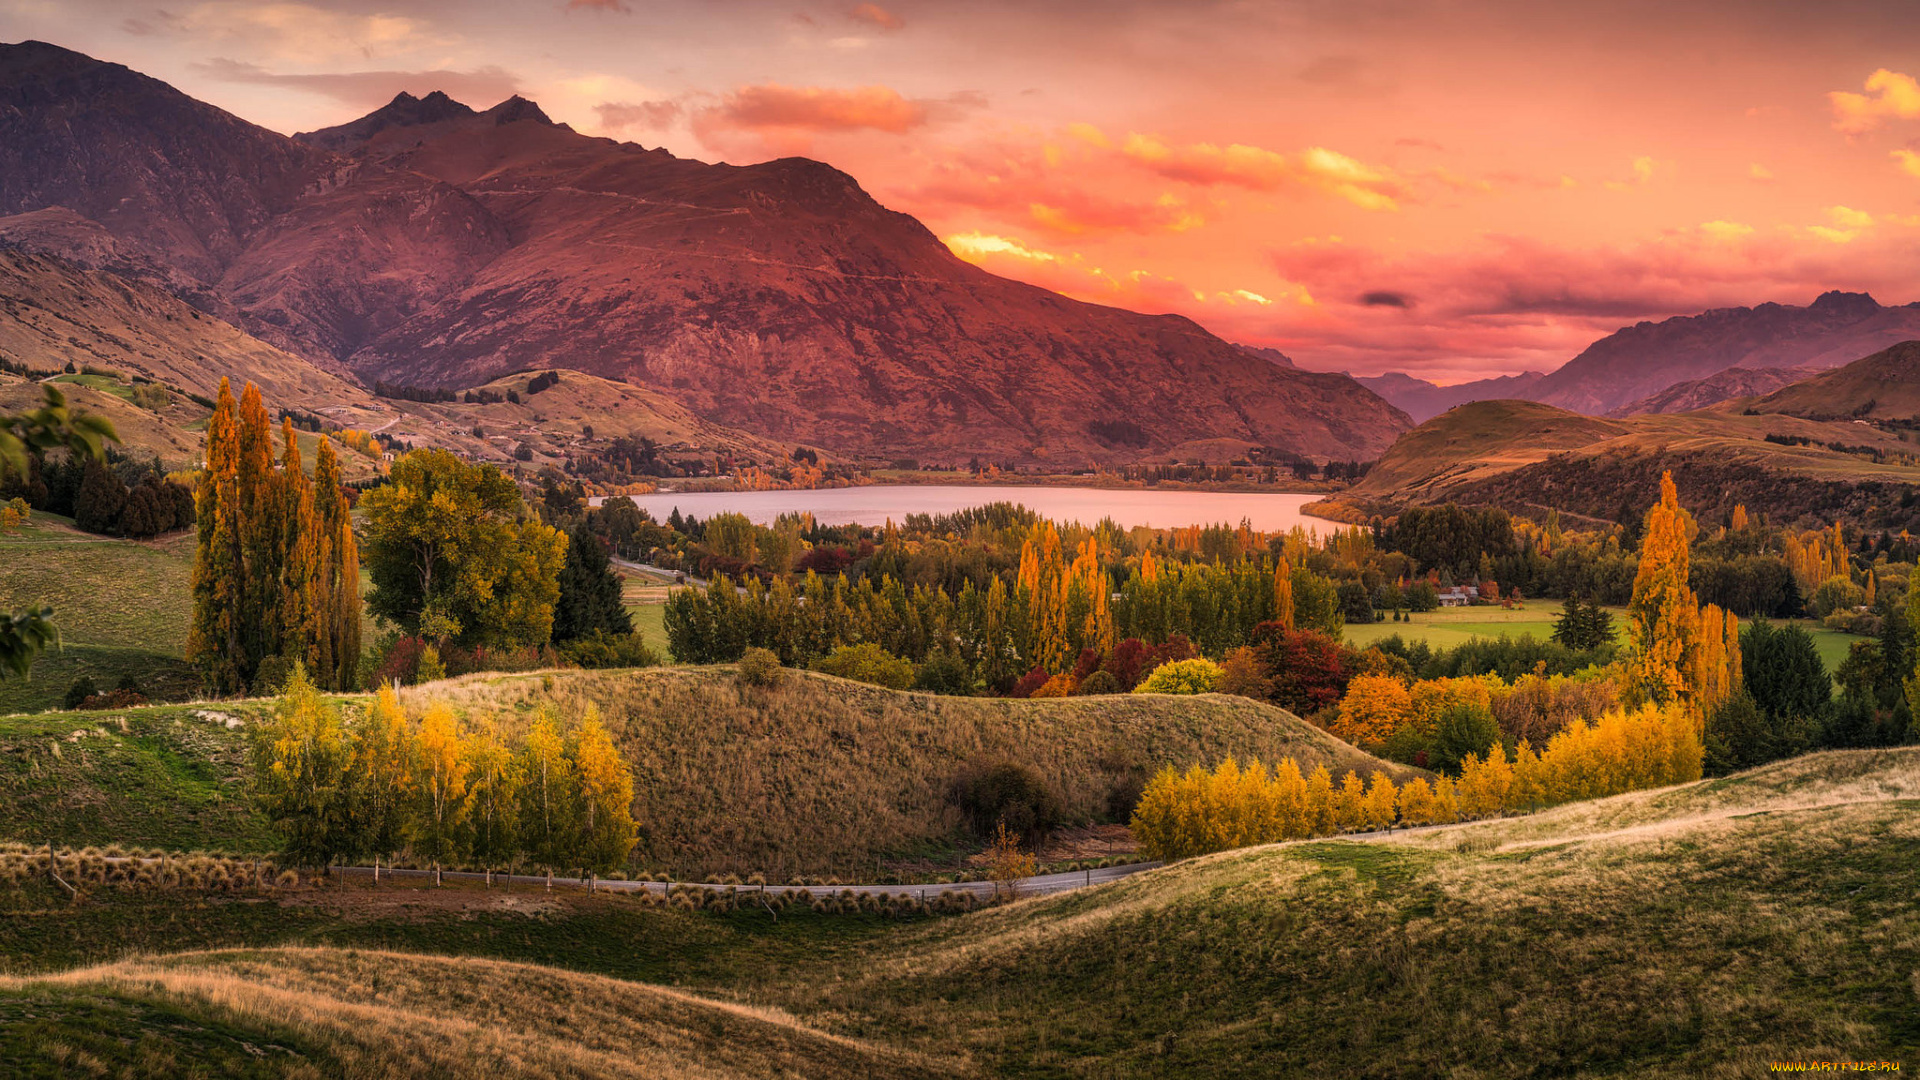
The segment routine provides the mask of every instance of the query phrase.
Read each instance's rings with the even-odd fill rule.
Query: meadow
[[[623,897],[386,885],[198,896],[105,888],[74,904],[42,882],[0,889],[0,945],[10,975],[0,986],[0,1055],[105,1075],[143,1063],[222,1076],[600,1075],[1278,1076],[1315,1072],[1392,1077],[1752,1076],[1776,1060],[1902,1060],[1920,1046],[1911,973],[1919,967],[1920,749],[1811,754],[1732,777],[1557,808],[1527,817],[1411,831],[1381,839],[1304,841],[1204,857],[1088,890],[944,918],[664,909]]]
[[[1423,640],[1436,648],[1454,648],[1476,637],[1493,638],[1505,635],[1517,638],[1530,634],[1542,642],[1550,638],[1562,606],[1555,600],[1534,600],[1515,610],[1491,606],[1448,608],[1422,613],[1410,613],[1408,622],[1383,621],[1365,624],[1348,624],[1344,630],[1345,640],[1362,649],[1397,635],[1409,641]],[[1801,626],[1808,631],[1822,660],[1830,672],[1845,660],[1853,643],[1871,640],[1829,629],[1815,619],[1779,620]],[[1618,606],[1605,608],[1613,616],[1617,632],[1625,630],[1627,609]]]

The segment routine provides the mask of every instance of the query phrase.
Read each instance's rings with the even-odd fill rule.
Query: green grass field
[[[1396,635],[1409,641],[1422,640],[1437,648],[1454,648],[1476,637],[1494,638],[1503,635],[1517,638],[1529,634],[1542,641],[1550,637],[1561,608],[1557,602],[1536,599],[1517,611],[1493,607],[1462,607],[1412,614],[1410,622],[1381,621],[1369,624],[1352,624],[1345,627],[1345,639],[1361,649]],[[1786,620],[1806,628],[1830,673],[1847,657],[1852,644],[1867,639],[1828,629],[1815,620]],[[1625,608],[1613,607],[1607,609],[1615,619],[1616,631],[1625,628]]]
[[[73,528],[70,519],[37,513],[22,529],[0,537],[0,610],[51,604],[63,643],[38,659],[28,680],[0,679],[0,712],[33,711],[57,706],[74,680],[87,674],[103,692],[112,689],[123,675],[131,675],[148,692],[176,698],[192,692],[196,679],[183,660],[191,611],[192,533],[177,533],[151,541],[128,541],[96,537]]]

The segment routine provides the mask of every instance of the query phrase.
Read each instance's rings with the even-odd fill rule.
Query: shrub
[[[1155,668],[1132,692],[1143,693],[1194,695],[1215,692],[1224,673],[1220,665],[1203,658],[1169,661]]]
[[[1044,698],[1061,698],[1073,696],[1077,687],[1071,674],[1059,674],[1051,677],[1043,685],[1032,692],[1030,697],[1037,699]]]
[[[72,683],[62,700],[66,709],[77,709],[89,698],[97,695],[98,691],[96,685],[90,676],[83,675]]]
[[[917,668],[913,685],[915,689],[933,693],[960,696],[970,695],[974,690],[974,680],[971,670],[963,658],[950,651],[943,650],[932,653],[924,663]]]
[[[438,650],[433,644],[425,644],[419,654],[414,680],[416,684],[438,681],[448,677]]]
[[[1169,767],[1157,775],[1142,794],[1130,826],[1148,858],[1172,860],[1252,845],[1326,834],[1345,829],[1384,827],[1391,822],[1397,795],[1390,777],[1375,773],[1370,788],[1351,772],[1337,792],[1324,765],[1304,777],[1292,757],[1270,770],[1256,760],[1243,769],[1230,757],[1211,771],[1196,763],[1183,774]]]
[[[1218,692],[1241,696],[1263,701],[1271,697],[1273,685],[1264,665],[1254,648],[1243,646],[1230,651],[1221,663],[1222,675],[1218,688]]]
[[[1080,684],[1078,692],[1084,696],[1119,694],[1125,692],[1118,678],[1109,671],[1101,670],[1092,673]]]
[[[581,667],[593,669],[646,667],[660,664],[660,656],[645,645],[644,637],[640,632],[610,633],[602,627],[595,627],[587,633],[558,647],[558,652],[569,661]]]
[[[814,662],[815,670],[845,678],[898,690],[907,690],[914,680],[914,670],[911,662],[893,655],[877,644],[869,643],[841,646],[828,656]]]
[[[1399,678],[1383,675],[1360,675],[1352,679],[1342,700],[1332,730],[1335,735],[1356,746],[1384,743],[1398,730],[1408,726],[1413,716],[1412,698],[1405,684]]]
[[[286,682],[289,674],[289,666],[283,657],[276,655],[270,655],[261,660],[249,689],[253,696],[265,697],[279,694]]]
[[[1015,698],[1027,698],[1049,681],[1050,675],[1044,667],[1036,665],[1033,669],[1016,681],[1009,692],[1009,696]]]
[[[1059,803],[1050,787],[1033,768],[1019,763],[1001,762],[977,771],[966,772],[956,779],[951,790],[951,801],[965,814],[970,828],[979,836],[992,836],[1001,825],[1018,835],[1035,842],[1058,824]]]
[[[736,676],[742,684],[758,687],[772,687],[778,685],[785,677],[785,670],[777,654],[765,648],[748,648],[736,664]]]
[[[1490,709],[1485,704],[1465,702],[1450,705],[1442,712],[1433,732],[1433,744],[1429,753],[1429,766],[1450,773],[1458,773],[1465,757],[1489,752],[1492,747],[1504,758],[1504,750],[1500,748],[1501,731]]]

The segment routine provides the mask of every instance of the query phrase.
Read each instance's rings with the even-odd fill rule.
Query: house
[[[1438,591],[1438,599],[1441,607],[1453,607],[1466,606],[1477,602],[1481,591],[1477,585],[1468,585],[1452,587]]]

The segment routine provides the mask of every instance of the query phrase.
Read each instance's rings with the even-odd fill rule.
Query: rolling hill
[[[1444,386],[1398,372],[1391,372],[1378,376],[1359,377],[1355,380],[1368,387],[1405,412],[1418,424],[1460,405],[1480,401],[1531,399],[1533,388],[1545,373],[1528,371],[1517,375],[1488,378]]]
[[[1358,485],[1333,499],[1343,517],[1361,519],[1408,504],[1454,502],[1496,505],[1537,517],[1550,509],[1608,521],[1633,520],[1651,502],[1662,471],[1673,470],[1684,502],[1695,511],[1721,517],[1739,502],[1780,522],[1829,522],[1838,516],[1876,527],[1905,527],[1914,501],[1902,495],[1920,480],[1914,447],[1892,432],[1865,425],[1750,413],[1730,405],[1684,414],[1651,414],[1615,419],[1593,417],[1534,402],[1505,401],[1463,405],[1403,435]]]
[[[748,905],[726,914],[637,905],[632,899],[421,888],[290,890],[258,897],[100,890],[78,905],[40,881],[0,888],[0,929],[15,973],[0,983],[1,1052],[15,1062],[86,1053],[107,1072],[141,1058],[216,1074],[268,1066],[375,1075],[429,1073],[476,1059],[500,1076],[614,1074],[639,1061],[651,1075],[894,1075],[1260,1077],[1316,1072],[1387,1077],[1673,1077],[1763,1073],[1773,1061],[1899,1061],[1920,1044],[1911,980],[1920,963],[1920,917],[1911,901],[1920,853],[1920,750],[1815,753],[1730,777],[1562,807],[1530,816],[1403,832],[1383,839],[1300,842],[1220,853],[1089,889],[942,919],[770,912]],[[121,949],[165,941],[165,952],[122,957]]]
[[[1163,764],[1217,760],[1226,755],[1327,765],[1332,773],[1383,771],[1400,781],[1421,771],[1377,760],[1284,711],[1239,697],[1130,695],[1031,700],[947,697],[892,691],[812,673],[792,672],[778,689],[743,689],[728,668],[662,668],[627,671],[480,675],[403,690],[412,705],[444,700],[465,715],[494,717],[510,732],[542,705],[574,717],[593,702],[633,769],[641,835],[633,865],[686,880],[733,872],[784,880],[795,873],[844,876],[873,869],[881,860],[919,857],[965,844],[963,818],[949,796],[962,777],[1004,761],[1030,766],[1053,789],[1066,823],[1124,817],[1141,784]],[[0,840],[56,835],[73,844],[137,843],[231,852],[258,851],[268,828],[243,795],[247,726],[271,710],[270,699],[0,719]],[[84,612],[59,609],[81,631]],[[139,792],[121,790],[131,776],[140,778]],[[356,708],[371,700],[365,695],[343,699]]]
[[[364,119],[293,140],[256,127],[134,72],[43,43],[0,46],[0,214],[64,207],[107,230],[129,253],[187,281],[177,290],[273,344],[372,380],[465,389],[520,370],[566,368],[656,388],[706,419],[771,439],[879,458],[972,458],[1065,465],[1129,460],[1198,439],[1231,438],[1323,459],[1369,459],[1411,423],[1402,413],[1347,377],[1281,367],[1215,337],[1190,321],[1087,304],[989,274],[957,258],[916,220],[880,206],[850,177],[818,162],[793,157],[744,167],[678,159],[660,150],[579,135],[517,97],[481,113],[443,97],[401,98]]]
[[[1782,388],[1746,406],[1755,412],[1821,419],[1908,421],[1920,420],[1920,341],[1906,341],[1844,366]]]

